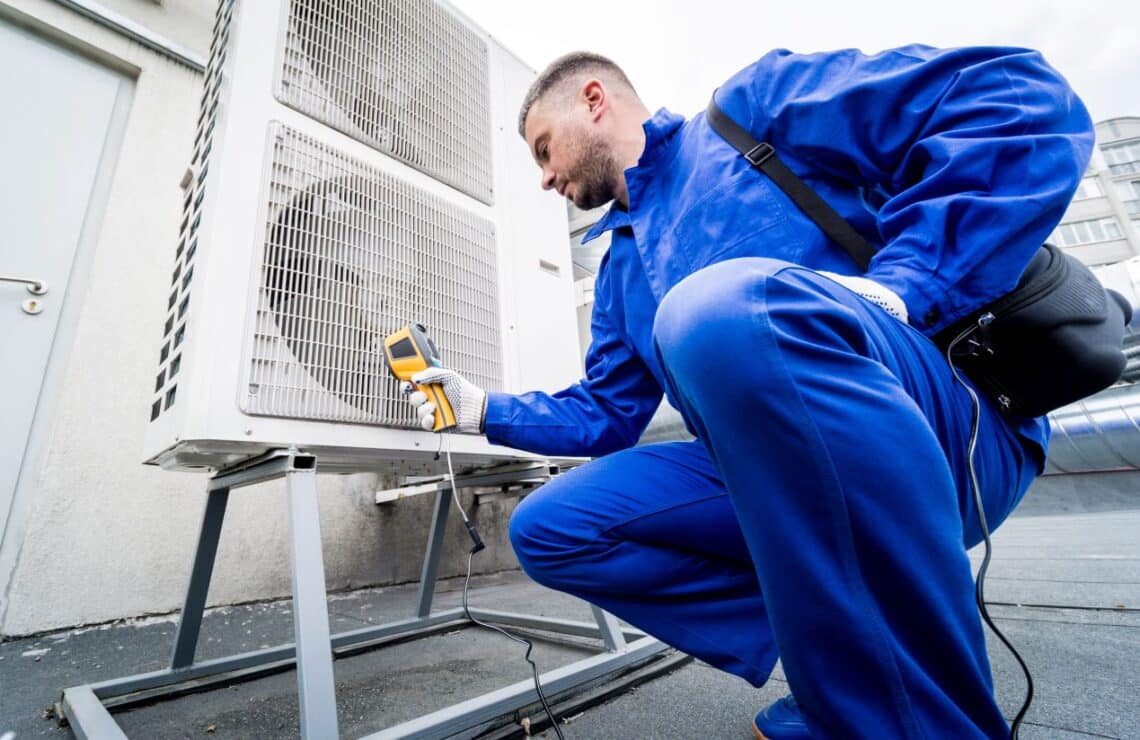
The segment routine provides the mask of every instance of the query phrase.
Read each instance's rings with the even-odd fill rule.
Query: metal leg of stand
[[[209,491],[189,583],[176,634],[171,661],[171,669],[183,668],[192,664],[196,650],[202,619],[229,494],[229,487]]]
[[[437,491],[434,513],[422,570],[417,600],[416,617],[426,617],[430,614],[444,537],[452,499],[452,492],[448,489]]]
[[[596,606],[591,604],[592,611],[596,620],[606,648],[607,652],[618,652],[626,649],[626,641],[616,617]]]
[[[315,470],[291,470],[286,474],[289,503],[295,637],[301,729],[302,738],[322,739],[338,737],[338,730],[329,625],[321,542]]]

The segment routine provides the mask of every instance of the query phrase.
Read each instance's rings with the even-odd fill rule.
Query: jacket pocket
[[[721,179],[717,186],[703,195],[681,214],[673,228],[678,245],[693,269],[698,269],[723,260],[738,257],[766,257],[795,263],[802,255],[805,246],[800,235],[794,235],[793,221],[788,219],[786,197],[763,175],[746,165],[730,177]]]

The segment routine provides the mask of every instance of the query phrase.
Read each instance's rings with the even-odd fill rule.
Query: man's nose
[[[555,173],[550,168],[544,167],[542,171],[541,186],[543,190],[549,190],[553,188],[555,183]]]

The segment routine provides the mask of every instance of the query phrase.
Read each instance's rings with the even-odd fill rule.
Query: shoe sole
[[[756,739],[757,740],[769,740],[761,731],[758,727],[754,721],[752,726],[752,730]]]

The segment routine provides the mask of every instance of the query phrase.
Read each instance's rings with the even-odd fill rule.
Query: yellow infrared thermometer
[[[387,336],[384,342],[384,349],[386,362],[393,376],[402,381],[412,383],[435,405],[433,432],[438,432],[450,429],[456,426],[454,411],[447,398],[440,384],[417,385],[413,383],[412,376],[430,367],[442,367],[438,349],[427,334],[426,327],[420,324],[410,324]]]

